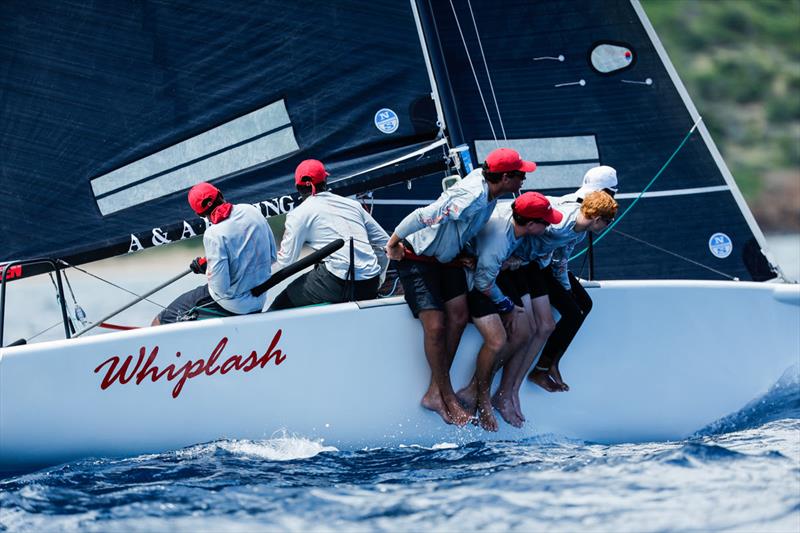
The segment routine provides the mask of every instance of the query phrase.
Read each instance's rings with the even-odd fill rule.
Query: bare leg
[[[534,361],[555,327],[555,321],[553,317],[548,296],[544,295],[532,299],[530,303],[531,307],[530,311],[536,323],[536,330],[527,355],[522,362],[515,375],[515,389],[519,390],[524,376]],[[546,370],[542,371],[535,369],[528,374],[528,379],[549,392],[554,392],[559,390],[547,374]]]
[[[504,365],[500,385],[493,397],[493,404],[503,415],[503,411],[497,406],[504,400],[509,401],[514,412],[514,416],[521,422],[527,420],[521,410],[519,395],[519,385],[516,381],[520,374],[519,367],[525,364],[525,358],[529,352],[536,330],[536,322],[531,311],[529,295],[524,295],[522,301],[525,312],[521,319],[522,323],[518,325],[517,330],[524,333],[516,338],[511,360]],[[514,426],[504,414],[504,419]]]
[[[445,312],[434,310],[420,311],[420,319],[422,323],[424,332],[424,344],[427,360],[432,373],[431,382],[428,390],[421,400],[422,406],[438,413],[446,422],[462,426],[468,422],[471,416],[459,403],[453,390],[449,375],[445,320]]]
[[[476,385],[477,407],[480,426],[488,431],[498,431],[498,424],[494,415],[490,395],[491,382],[497,357],[506,345],[507,337],[504,327],[499,315],[494,314],[483,317],[473,319],[474,324],[483,337],[484,341],[478,354],[474,379]]]
[[[445,309],[446,335],[446,341],[448,356],[447,364],[448,372],[451,367],[462,336],[469,319],[469,314],[466,293],[447,301],[444,305]]]
[[[498,365],[504,367],[500,385],[492,398],[492,403],[506,422],[515,427],[521,427],[524,421],[522,414],[518,407],[518,398],[515,405],[515,392],[513,386],[513,374],[505,370],[509,365],[514,366],[511,361],[522,360],[526,356],[531,337],[531,331],[527,313],[523,311],[513,315],[514,325],[510,330],[506,330],[508,337],[507,348],[503,350]]]

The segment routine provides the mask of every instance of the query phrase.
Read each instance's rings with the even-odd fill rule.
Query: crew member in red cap
[[[616,217],[618,205],[610,195],[602,190],[587,194],[581,203],[573,202],[556,203],[556,207],[564,214],[562,222],[549,226],[542,235],[526,238],[515,252],[516,256],[529,263],[521,269],[526,275],[530,297],[530,309],[526,308],[530,321],[535,321],[535,332],[527,355],[522,362],[510,361],[505,370],[515,375],[513,387],[517,394],[525,374],[542,348],[557,328],[552,314],[550,296],[556,298],[572,290],[567,268],[567,264],[575,246],[583,240],[588,232],[596,233],[604,230]],[[557,364],[582,322],[565,322],[565,334],[550,349],[547,353],[543,352],[527,379],[551,392],[569,390],[562,378]],[[554,257],[556,250],[562,255]],[[553,289],[557,283],[559,290]]]
[[[210,223],[203,236],[203,242],[206,256],[196,258],[190,265],[192,272],[207,274],[207,283],[180,296],[154,319],[153,325],[164,324],[195,319],[199,316],[224,316],[262,312],[267,295],[253,296],[249,290],[267,280],[271,274],[271,265],[276,257],[275,237],[265,219],[257,208],[248,204],[233,204],[226,202],[221,192],[213,185],[203,182],[192,187],[187,196],[191,207],[198,216],[206,217]]]
[[[508,423],[521,428],[524,418],[510,395],[514,389],[501,385],[494,397],[490,397],[490,388],[494,372],[508,361],[525,358],[531,335],[530,325],[525,313],[522,298],[527,292],[526,281],[518,270],[500,270],[526,236],[541,235],[549,225],[560,223],[563,215],[551,206],[550,201],[539,192],[526,192],[512,202],[498,205],[489,221],[475,239],[475,249],[478,255],[473,281],[473,288],[468,295],[469,307],[473,322],[485,340],[478,354],[475,373],[469,385],[458,392],[459,399],[472,410],[477,408],[480,425],[486,430],[497,431],[498,425],[492,411],[493,405]],[[504,382],[512,377],[504,373]]]
[[[432,204],[415,210],[402,220],[390,238],[386,249],[390,259],[397,261],[398,274],[404,288],[405,298],[414,316],[421,320],[424,332],[424,347],[427,361],[431,369],[431,383],[421,402],[422,406],[438,413],[446,422],[464,426],[473,415],[461,405],[453,390],[449,371],[462,334],[468,320],[467,285],[463,266],[475,262],[464,256],[464,250],[467,244],[485,225],[494,209],[498,197],[506,193],[519,191],[526,173],[536,169],[535,163],[523,160],[516,151],[502,147],[490,153],[482,167],[475,170],[447,190]]]
[[[269,310],[276,310],[322,303],[339,303],[350,299],[361,300],[375,299],[379,287],[381,275],[389,263],[383,249],[389,239],[387,233],[357,201],[334,194],[327,189],[327,173],[321,161],[311,159],[300,162],[295,172],[295,184],[303,199],[300,205],[287,214],[284,234],[278,254],[277,268],[283,268],[296,260],[304,244],[318,250],[338,238],[345,239],[346,245],[329,256],[312,270],[292,282],[272,303]]]

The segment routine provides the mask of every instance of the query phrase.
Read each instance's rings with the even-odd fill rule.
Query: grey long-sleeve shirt
[[[271,277],[271,265],[276,256],[276,247],[274,235],[265,219],[257,208],[248,204],[235,204],[228,218],[209,227],[204,234],[203,240],[207,261],[207,275],[209,292],[213,299],[228,311],[238,314],[244,314],[261,311],[266,300],[266,293],[256,298],[249,291]]]
[[[388,260],[383,249],[388,241],[389,235],[357,201],[326,191],[309,197],[287,215],[284,234],[278,254],[277,268],[282,268],[296,261],[304,243],[312,248],[319,249],[339,238],[345,239],[346,244],[323,261],[328,271],[341,279],[346,279],[350,263],[349,237],[353,237],[354,248],[355,280],[371,279],[381,274],[388,264]]]
[[[476,169],[450,188],[443,192],[437,200],[427,206],[416,209],[402,220],[395,230],[397,236],[408,241],[416,254],[434,257],[440,262],[445,263],[452,261],[472,238],[483,228],[495,208],[496,200],[489,200],[488,185],[483,177],[482,169]]]
[[[477,236],[475,240],[475,247],[478,257],[473,280],[474,287],[488,296],[495,304],[503,301],[506,297],[496,283],[496,279],[500,272],[503,262],[511,256],[524,239],[515,236],[512,214],[511,202],[499,204],[489,220]]]
[[[587,232],[575,232],[574,227],[580,212],[581,204],[576,202],[563,202],[556,198],[548,198],[555,207],[565,215],[560,223],[549,226],[541,236],[527,236],[514,254],[526,261],[536,261],[543,267],[550,265],[554,276],[566,289],[570,289],[568,274],[568,260],[575,246],[585,238]]]

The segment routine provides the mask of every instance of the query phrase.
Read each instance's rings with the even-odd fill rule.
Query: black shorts
[[[220,316],[232,316],[233,314],[222,307],[211,297],[207,283],[181,295],[168,305],[164,310],[160,312],[157,318],[161,324],[166,324],[190,320],[195,320],[200,317],[204,318],[208,318]]]
[[[269,308],[270,311],[327,303],[338,303],[350,301],[351,295],[354,301],[375,299],[380,283],[380,276],[364,280],[357,280],[351,285],[328,270],[324,263],[319,263],[313,269],[294,280],[277,296]]]
[[[552,278],[552,273],[549,267],[542,269],[537,262],[534,261],[522,267],[518,270],[524,277],[528,287],[528,293],[532,299],[543,296],[550,294],[548,288],[549,279]]]
[[[462,267],[445,265],[437,262],[429,262],[404,259],[395,263],[399,278],[404,290],[404,296],[415,318],[419,318],[419,312],[427,310],[444,310],[444,303],[459,296],[467,293],[466,277]]]
[[[522,296],[527,294],[527,284],[521,270],[512,271],[508,270],[501,272],[497,278],[496,283],[505,296],[512,300],[515,305],[522,307]],[[498,313],[496,304],[485,294],[473,288],[468,295],[468,303],[471,317],[478,318]]]

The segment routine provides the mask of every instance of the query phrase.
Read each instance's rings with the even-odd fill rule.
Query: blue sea
[[[159,454],[124,458],[91,458],[0,480],[0,529],[11,531],[363,531],[476,530],[499,531],[666,531],[679,530],[800,531],[800,369],[793,367],[762,397],[684,441],[605,445],[550,434],[519,442],[441,443],[430,448],[412,446],[343,452],[297,435],[277,434],[264,441],[221,440]]]

